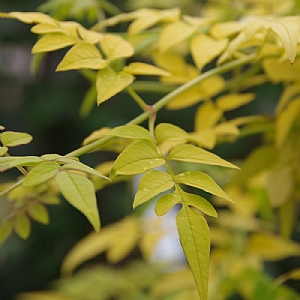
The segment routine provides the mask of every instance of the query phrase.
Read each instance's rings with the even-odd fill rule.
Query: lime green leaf
[[[85,177],[81,175],[65,171],[61,171],[56,175],[55,180],[60,191],[67,201],[73,206],[84,214],[93,226],[96,231],[99,231],[100,227],[100,222],[95,194],[94,187],[91,181]]]
[[[18,234],[22,239],[26,239],[29,237],[31,225],[30,226],[30,221],[26,214],[22,213],[19,213],[15,216],[14,221],[14,229],[17,235]]]
[[[8,150],[8,148],[6,147],[0,147],[0,156],[2,156],[6,154]]]
[[[206,300],[208,292],[208,274],[209,262],[210,244],[209,229],[206,220],[201,216],[197,213],[185,205],[184,204],[182,208],[176,217],[176,221],[181,243],[183,249],[192,272],[197,286],[199,296],[201,300]]]
[[[71,161],[73,162],[69,162],[62,167],[63,169],[68,170],[75,170],[80,171],[100,177],[104,179],[109,180],[106,176],[103,175],[98,171],[80,162],[76,161]]]
[[[191,45],[191,52],[193,59],[195,62],[198,69],[202,70],[202,69],[206,64],[210,62],[216,57],[226,48],[227,44],[227,39],[223,39],[217,41],[210,37],[206,35],[202,34],[198,34],[192,38]]]
[[[152,141],[153,139],[149,131],[142,127],[143,126],[133,125],[122,125],[124,126],[119,126],[114,128],[108,132],[107,132],[102,133],[102,135],[114,136],[119,137],[133,139],[141,139],[148,140]]]
[[[164,141],[165,140],[182,139],[186,139],[189,137],[188,133],[179,127],[175,125],[167,123],[160,123],[162,124],[158,124],[155,129],[155,135],[158,142]]]
[[[20,132],[4,131],[0,136],[1,141],[3,145],[4,146],[8,147],[12,147],[30,143],[32,139],[32,136],[26,133]]]
[[[233,93],[231,94],[223,95],[216,100],[216,103],[219,108],[224,111],[232,110],[237,108],[250,102],[255,99],[255,94],[249,93],[239,94]]]
[[[33,45],[32,52],[33,54],[43,52],[48,52],[64,48],[75,44],[80,41],[79,38],[77,38],[73,36],[67,35],[63,33],[51,33],[44,35],[41,39],[40,38],[34,46]]]
[[[130,57],[134,54],[134,49],[132,45],[120,36],[112,34],[105,34],[102,38],[100,42],[102,50],[105,55],[107,59],[112,59]]]
[[[149,200],[150,200],[159,194],[170,189],[174,186],[174,182],[173,179],[168,173],[157,170],[152,170],[143,175],[143,176],[140,181],[137,192],[134,199],[133,208],[135,208],[143,203],[144,203]]]
[[[35,156],[31,156],[21,157],[12,156],[10,157],[0,157],[0,172],[2,172],[8,169],[19,166],[33,166],[38,164],[44,161],[39,157]]]
[[[0,245],[3,244],[10,235],[12,231],[13,224],[12,221],[8,221],[3,223],[2,223],[0,227]]]
[[[161,216],[165,214],[174,206],[180,201],[180,198],[176,190],[174,192],[164,195],[157,200],[155,207],[155,212],[157,216]]]
[[[25,187],[29,187],[38,185],[47,181],[54,177],[57,173],[60,167],[59,163],[48,161],[50,162],[43,162],[32,169],[26,176],[23,182],[23,186]]]
[[[58,66],[56,70],[58,71],[62,71],[76,69],[101,69],[107,66],[107,61],[102,59],[101,53],[99,51],[93,44],[86,42],[80,42],[71,48],[66,54],[63,59]]]
[[[142,141],[137,141],[128,146],[117,158],[113,165],[111,172],[111,178],[113,178],[119,174],[130,175],[144,173],[159,166],[164,165],[165,161],[156,145],[152,142],[145,140],[140,140]]]
[[[221,166],[230,168],[234,168],[238,169],[238,167],[225,160],[224,160],[218,156],[208,151],[193,145],[186,144],[184,145],[179,145],[173,148],[170,153],[168,159],[189,162]]]
[[[290,102],[289,104],[285,110],[281,112],[278,116],[278,119],[276,123],[276,142],[278,146],[282,146],[284,143],[290,131],[292,126],[299,116],[300,112],[300,97],[299,97]]]
[[[133,76],[127,73],[123,72],[116,73],[115,71],[108,67],[107,68],[99,70],[97,74],[96,82],[97,94],[97,101],[98,105],[107,100],[118,93],[124,89],[133,82],[134,78]]]
[[[13,18],[17,19],[22,22],[30,24],[33,23],[38,23],[55,24],[56,21],[49,16],[43,13],[39,12],[11,12],[9,13],[0,13],[0,17],[5,18]]]
[[[58,26],[58,22],[57,24],[43,23],[39,23],[31,28],[31,32],[35,33],[36,34],[44,34],[58,32],[64,32],[64,30]]]
[[[189,171],[182,173],[175,176],[175,179],[177,183],[181,183],[187,185],[197,188],[201,189],[207,192],[225,199],[231,202],[233,202],[233,201],[216,183],[210,176],[202,172],[198,171]]]
[[[43,224],[48,224],[49,222],[49,217],[47,209],[44,206],[37,202],[32,202],[29,206],[27,210],[28,213],[31,218]]]
[[[162,31],[159,37],[159,39],[158,46],[160,51],[164,52],[168,50],[187,39],[188,38],[197,30],[197,27],[193,25],[190,25],[184,22],[179,20],[180,21],[170,23],[170,24],[165,27]]]
[[[170,76],[170,73],[162,69],[152,65],[144,63],[130,63],[129,65],[124,67],[123,70],[124,71],[133,75],[151,75],[166,76]]]

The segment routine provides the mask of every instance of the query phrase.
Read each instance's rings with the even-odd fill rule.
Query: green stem
[[[188,82],[184,84],[160,99],[153,105],[153,109],[157,112],[164,107],[176,97],[182,93],[190,89],[206,79],[215,75],[219,75],[226,72],[251,62],[256,58],[256,54],[251,54],[251,55],[235,60],[223,65],[210,70],[200,75]],[[107,136],[100,139],[89,144],[79,148],[67,154],[68,157],[73,156],[77,157],[87,153],[96,149],[114,138],[110,136]],[[148,110],[142,113],[138,116],[127,123],[127,125],[132,124],[139,124],[148,119],[152,112]]]
[[[144,112],[148,111],[149,109],[149,107],[145,102],[135,91],[131,86],[127,87],[126,86],[126,90],[129,94],[141,108]]]

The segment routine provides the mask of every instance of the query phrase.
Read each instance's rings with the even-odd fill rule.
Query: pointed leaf
[[[1,12],[0,17],[10,18],[14,18],[17,19],[22,22],[30,24],[33,23],[38,23],[55,24],[56,21],[50,17],[50,16],[40,12],[12,12],[8,13],[2,13]]]
[[[98,171],[80,162],[74,161],[70,162],[69,162],[62,167],[63,169],[68,170],[75,170],[80,171],[100,177],[104,179],[109,180],[108,177],[107,177],[103,175]]]
[[[66,54],[63,59],[58,66],[56,70],[58,71],[62,71],[76,69],[101,69],[107,66],[107,61],[103,59],[98,49],[93,44],[86,42],[80,42],[71,48]]]
[[[48,224],[49,222],[49,215],[47,210],[44,205],[41,205],[41,204],[37,202],[34,202],[30,204],[27,210],[28,213],[30,217],[36,221],[41,223],[44,224]]]
[[[113,70],[110,68],[106,68],[98,71],[96,80],[97,96],[97,101],[98,105],[107,100],[118,93],[124,89],[133,82],[134,78],[133,76],[127,73],[123,72],[117,73]]]
[[[8,150],[8,148],[6,147],[0,147],[0,156],[2,156],[6,154]]]
[[[14,156],[9,156],[11,157],[0,157],[0,172],[2,172],[8,169],[19,166],[34,166],[44,161],[39,157],[35,156],[18,157]]]
[[[204,102],[198,109],[196,113],[195,120],[195,125],[196,131],[199,131],[213,127],[219,120],[222,116],[222,112],[217,106],[210,102]]]
[[[34,54],[42,52],[48,52],[64,48],[75,44],[80,41],[79,38],[74,37],[63,33],[50,33],[45,35],[40,39],[37,42],[33,47],[32,49],[32,53]]]
[[[0,139],[3,145],[4,146],[8,147],[12,147],[26,144],[30,143],[32,139],[32,136],[26,133],[20,132],[19,132],[6,131],[1,134],[0,135]]]
[[[155,212],[157,216],[161,216],[165,214],[180,201],[180,198],[177,192],[175,190],[174,192],[164,195],[157,200],[155,207]]]
[[[140,140],[142,141],[137,141],[127,147],[117,158],[113,165],[111,173],[111,178],[113,178],[119,174],[130,175],[144,173],[148,171],[164,164],[165,160],[160,153],[156,145],[152,142],[144,140]]]
[[[162,124],[158,124],[155,129],[155,135],[158,142],[164,141],[165,140],[182,139],[186,139],[189,137],[188,133],[181,128],[175,125],[167,123],[160,123]]]
[[[216,103],[219,108],[224,111],[232,110],[237,108],[250,102],[255,99],[255,94],[249,93],[239,94],[233,93],[231,94],[223,95],[216,100]]]
[[[105,135],[125,138],[136,139],[141,139],[153,141],[153,137],[151,136],[150,132],[141,126],[135,125],[125,125],[123,126],[119,126],[112,129],[111,131],[102,133],[103,137]]]
[[[162,69],[152,65],[144,63],[130,63],[129,65],[124,67],[123,70],[124,71],[133,75],[151,75],[166,76],[170,76],[170,73]]]
[[[201,216],[197,213],[188,207],[184,205],[176,217],[176,221],[181,243],[183,249],[192,272],[197,286],[199,296],[201,300],[206,300],[208,293],[208,274],[209,262],[210,244],[209,229],[206,220]]]
[[[216,183],[210,176],[202,172],[196,171],[189,171],[182,173],[175,176],[175,179],[177,183],[181,183],[187,185],[197,188],[201,189],[207,192],[225,199],[231,202],[233,202],[233,201]]]
[[[29,218],[28,218],[26,214],[22,213],[18,213],[14,219],[14,229],[17,235],[18,235],[23,239],[27,239],[29,236],[31,227]]]
[[[102,38],[100,42],[102,50],[105,55],[107,59],[112,59],[130,57],[134,54],[134,49],[132,45],[120,36],[112,34],[105,34]]]
[[[65,171],[61,171],[56,175],[55,180],[58,187],[60,191],[66,200],[73,206],[84,214],[93,226],[96,231],[99,231],[100,227],[100,222],[96,199],[95,194],[94,187],[91,181],[85,177],[81,175]]]
[[[238,167],[225,160],[214,154],[201,148],[197,147],[193,145],[186,144],[184,145],[179,145],[173,148],[170,153],[168,159],[189,162],[221,166],[230,168],[234,168],[238,169]]]
[[[60,167],[59,163],[48,161],[50,162],[44,162],[38,165],[31,170],[26,176],[24,180],[22,185],[25,187],[30,187],[38,185],[47,181],[54,177],[57,173]]]
[[[143,176],[140,181],[137,192],[134,199],[133,208],[135,208],[141,204],[146,202],[146,201],[150,200],[159,194],[166,191],[170,189],[174,186],[174,182],[173,179],[168,173],[156,170],[152,170],[143,175]]]

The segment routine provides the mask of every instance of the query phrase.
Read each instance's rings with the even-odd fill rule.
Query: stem
[[[149,109],[149,107],[145,102],[134,90],[131,86],[130,86],[126,88],[126,90],[129,94],[141,108],[144,112],[148,111]]]
[[[21,166],[17,166],[16,168],[25,176],[26,176],[28,172],[27,173],[26,169]],[[10,157],[10,156],[7,152],[5,155],[6,157]]]
[[[221,74],[251,62],[254,58],[255,60],[256,54],[251,54],[251,55],[244,57],[215,68],[204,73],[200,75],[188,82],[184,84],[160,99],[153,105],[153,109],[157,112],[169,103],[174,98],[198,84],[208,78],[212,76]],[[73,156],[80,156],[96,149],[103,145],[114,138],[110,136],[107,136],[100,139],[89,144],[79,148],[65,155],[68,157]],[[148,119],[152,112],[148,110],[142,113],[138,116],[127,123],[127,125],[132,124],[139,124]]]

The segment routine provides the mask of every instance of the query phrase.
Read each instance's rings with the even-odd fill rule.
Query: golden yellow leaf
[[[204,102],[198,109],[196,113],[195,120],[195,129],[196,131],[200,131],[204,129],[207,129],[212,127],[219,121],[222,116],[222,112],[216,105],[211,102]]]
[[[0,13],[0,17],[5,18],[13,18],[17,19],[22,22],[30,24],[33,23],[38,23],[55,24],[56,22],[56,20],[45,14],[40,12],[11,12],[9,13]]]
[[[223,111],[226,111],[235,109],[250,102],[255,99],[255,94],[251,93],[238,94],[236,93],[233,93],[225,95],[219,97],[216,101],[217,106]]]
[[[294,99],[293,98],[300,94],[300,86],[298,82],[296,83],[287,85],[283,91],[276,107],[276,114],[278,114],[282,112],[287,106],[290,101]]]
[[[218,136],[219,135],[231,135],[235,136],[239,135],[239,130],[236,125],[230,122],[224,122],[222,123],[217,125],[214,129]]]
[[[244,23],[240,21],[230,21],[226,22],[222,22],[214,24],[211,28],[210,31],[211,36],[217,39],[222,39],[230,36],[239,32],[245,27],[245,23]]]
[[[153,75],[166,76],[170,76],[170,73],[164,70],[152,65],[144,63],[140,63],[136,62],[138,63],[132,63],[127,66],[124,67],[123,70],[124,71],[130,74],[135,75]]]
[[[198,69],[202,70],[202,68],[216,57],[226,48],[227,44],[227,39],[222,39],[217,41],[210,37],[206,35],[202,34],[198,34],[192,38],[191,45],[191,53],[194,60]]]

